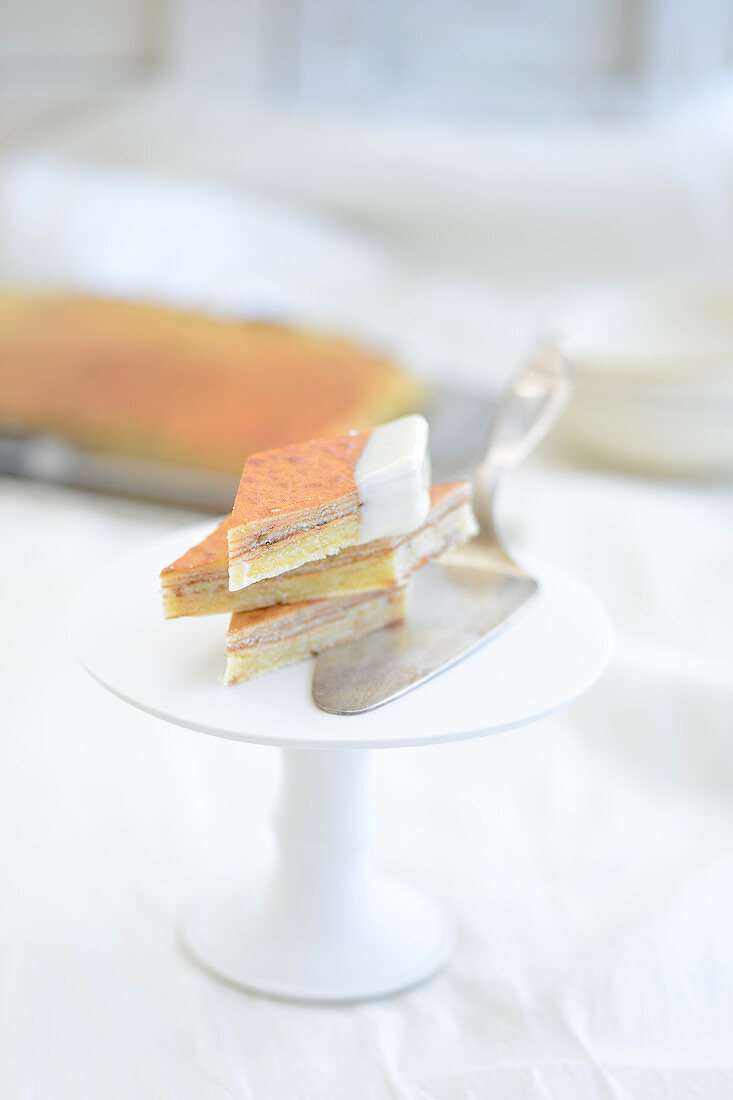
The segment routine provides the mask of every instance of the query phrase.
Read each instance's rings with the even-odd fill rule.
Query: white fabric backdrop
[[[189,889],[216,867],[243,874],[271,851],[267,818],[276,796],[277,753],[178,731],[122,705],[74,666],[64,642],[64,614],[74,591],[97,564],[191,517],[153,506],[0,479],[0,1096],[2,1100],[728,1100],[733,1093],[733,491],[730,486],[660,483],[554,465],[548,456],[522,472],[506,497],[507,527],[515,541],[587,578],[609,607],[619,634],[616,656],[603,681],[567,712],[480,743],[376,754],[377,856],[455,909],[462,937],[454,963],[434,982],[389,1001],[338,1009],[297,1006],[255,997],[219,983],[190,964],[176,943],[175,918]],[[392,260],[374,247],[342,244],[290,220],[290,231],[314,242],[318,288],[278,279],[276,252],[267,253],[281,308],[317,310],[318,299],[356,328],[361,325],[476,381],[494,363],[494,382],[506,363],[512,302],[477,283],[390,266]],[[97,178],[94,188],[72,170],[7,169],[0,184],[3,274],[36,272],[116,289],[100,277],[124,277],[117,290],[163,291],[167,249],[136,236],[139,247],[125,251],[144,210],[166,211],[139,191]],[[593,157],[578,153],[590,197],[572,241],[568,235],[576,191],[563,203],[559,162],[548,170],[565,217],[535,234],[543,216],[541,202],[526,238],[511,231],[543,190],[522,147],[511,162],[526,185],[493,265],[518,244],[512,264],[532,271],[532,255],[562,263],[558,278],[575,274],[590,246],[616,237],[610,214],[621,216],[634,194],[632,170],[614,207],[608,160],[600,159],[601,192],[592,192]],[[709,187],[714,155],[686,174],[689,159],[676,163],[686,186],[678,192],[689,215],[677,245],[698,258],[729,254],[725,191]],[[475,179],[470,158],[457,173],[443,233],[482,226],[481,251],[509,205],[511,165],[505,160],[493,208],[486,193],[490,149],[480,156],[483,175]],[[214,247],[204,278],[230,287],[235,268],[243,303],[261,285],[246,242],[259,240],[263,217],[277,232],[277,211],[254,203],[205,224],[238,244],[220,270]],[[612,262],[646,250],[666,265],[674,249],[667,227],[681,223],[669,201],[654,221],[652,170]],[[418,172],[425,179],[410,229],[408,197],[416,180],[398,172],[404,186],[375,190],[384,202],[382,228],[408,215],[408,233],[428,232],[433,187],[448,177]],[[349,154],[328,185],[365,199],[369,183]],[[183,225],[187,210],[207,218],[195,189],[175,191]],[[207,289],[183,278],[197,274],[192,261],[174,292],[195,297]],[[300,166],[314,189],[325,163]],[[89,229],[105,231],[104,248],[89,250]],[[287,148],[276,140],[268,171]],[[429,164],[446,163],[436,144]]]
[[[733,810],[731,643],[726,635],[731,604],[730,489],[687,489],[537,466],[523,474],[506,502],[514,539],[577,570],[604,596],[620,632],[614,665],[590,693],[560,716],[480,743],[382,752],[376,755],[377,852],[383,863],[423,884],[458,914],[461,938],[456,961],[435,981],[395,999],[348,1008],[303,1007],[252,996],[221,984],[188,961],[175,942],[176,913],[195,880],[220,865],[242,874],[271,850],[267,820],[276,792],[277,754],[170,728],[108,696],[75,666],[62,640],[64,607],[89,568],[183,519],[167,510],[5,480],[0,485],[3,626],[0,655],[4,686],[0,819],[2,958],[0,1097],[80,1100],[268,1098],[562,1098],[727,1098],[733,1090]]]

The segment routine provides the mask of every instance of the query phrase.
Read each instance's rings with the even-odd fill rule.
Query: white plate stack
[[[577,391],[563,422],[565,437],[579,456],[641,472],[689,476],[718,476],[733,472],[733,284],[676,284],[604,287],[564,294],[545,310],[544,331],[563,342],[577,363]]]

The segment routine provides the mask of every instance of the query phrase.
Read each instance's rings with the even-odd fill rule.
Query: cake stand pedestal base
[[[73,649],[92,676],[126,702],[177,726],[244,742],[274,746],[283,752],[283,780],[276,826],[278,843],[275,861],[262,881],[243,874],[222,891],[206,891],[184,918],[183,935],[190,954],[212,972],[238,985],[267,994],[309,1001],[357,1001],[400,991],[432,975],[449,959],[455,942],[452,924],[432,900],[413,887],[375,871],[368,856],[368,762],[371,749],[439,744],[519,728],[563,707],[593,684],[608,660],[612,638],[607,614],[581,582],[543,562],[532,563],[529,570],[541,580],[540,590],[523,617],[447,671],[388,705],[358,716],[339,716],[318,711],[311,697],[312,664],[306,661],[235,687],[221,687],[223,628],[220,615],[166,621],[161,614],[157,577],[162,564],[174,560],[211,531],[211,520],[176,531],[111,565],[78,595],[70,615],[69,636]]]
[[[183,922],[183,938],[191,954],[213,973],[247,989],[291,999],[326,1002],[360,1000],[397,992],[430,977],[450,959],[456,942],[452,923],[432,899],[407,883],[379,873],[371,865],[368,850],[368,750],[281,749],[283,764],[282,787],[276,821],[278,847],[275,863],[263,880],[206,894],[192,905]]]

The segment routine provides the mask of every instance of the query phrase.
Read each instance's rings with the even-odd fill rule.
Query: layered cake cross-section
[[[225,684],[234,684],[303,660],[333,646],[342,644],[377,630],[403,622],[406,617],[408,586],[404,585],[380,591],[347,596],[335,597],[236,613],[232,616],[226,640],[226,668],[224,678]]]
[[[245,463],[227,534],[229,587],[232,592],[336,553],[348,547],[407,534],[424,524],[430,507],[430,473],[427,452],[428,427],[424,417],[413,415],[381,425],[371,431],[356,431],[328,440],[314,440],[250,456]]]
[[[228,516],[208,536],[161,572],[161,589],[164,613],[168,618],[250,610],[283,603],[289,604],[326,597],[359,593],[402,584],[411,573],[426,562],[475,536],[476,526],[471,507],[470,487],[464,480],[437,484],[432,487],[430,509],[424,524],[411,533],[389,539],[381,539],[344,549],[332,556],[305,564],[273,578],[264,579],[235,592],[230,591],[228,583],[228,554],[227,533],[232,518]]]

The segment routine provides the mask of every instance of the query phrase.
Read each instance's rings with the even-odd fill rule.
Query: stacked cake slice
[[[356,432],[330,440],[317,440],[248,457],[232,512],[206,538],[161,572],[164,615],[170,617],[230,612],[225,683],[234,683],[303,659],[326,648],[405,620],[409,577],[422,564],[472,537],[476,530],[468,485],[462,481],[429,486],[426,422],[413,415],[381,426],[369,432]]]

